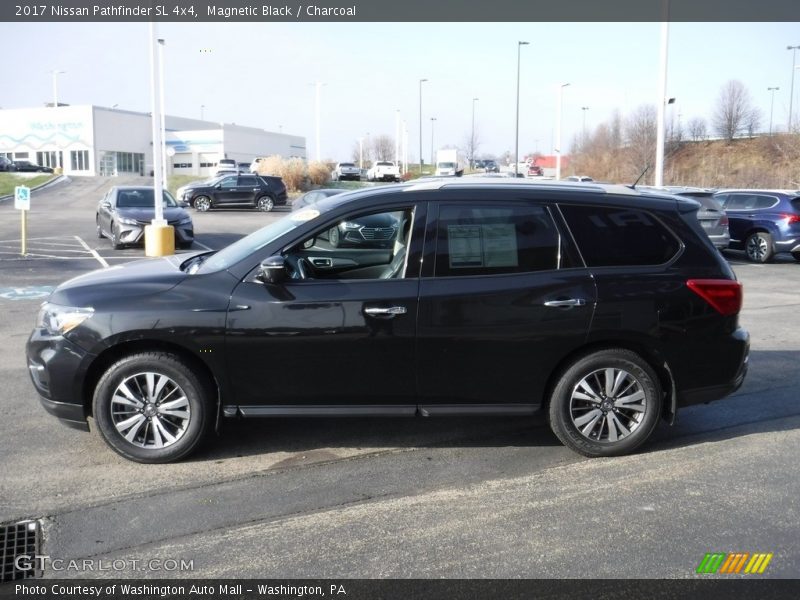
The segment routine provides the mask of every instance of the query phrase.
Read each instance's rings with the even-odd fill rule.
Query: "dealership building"
[[[89,105],[60,105],[38,108],[8,109],[0,110],[0,155],[13,160],[25,160],[45,166],[62,168],[64,173],[73,176],[115,176],[129,174],[149,175],[153,171],[152,124],[150,114]],[[249,164],[256,157],[278,155],[288,158],[306,158],[305,137],[267,131],[251,127],[170,116],[165,116],[165,125],[169,174],[211,175],[216,171],[219,160],[226,158]]]

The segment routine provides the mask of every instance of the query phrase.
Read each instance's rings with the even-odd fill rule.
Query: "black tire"
[[[164,463],[180,460],[196,450],[212,427],[214,419],[213,395],[207,384],[178,356],[164,352],[146,352],[128,356],[114,363],[102,376],[95,390],[93,400],[93,415],[101,435],[111,448],[126,459],[141,463]],[[148,403],[142,400],[146,395],[136,383],[148,385],[147,374],[153,374],[152,381],[155,387],[163,385],[157,397],[161,403]],[[123,383],[133,397],[143,408],[113,400],[114,398],[131,397],[121,391]],[[123,424],[136,418],[141,418],[130,426]],[[176,402],[180,404],[164,408],[167,404]],[[174,437],[172,442],[162,431]],[[157,439],[161,440],[163,447],[158,447]],[[164,414],[162,410],[169,410],[171,414]],[[132,438],[127,440],[122,431]],[[170,380],[162,385],[163,379]]]
[[[774,248],[772,238],[770,234],[765,232],[756,232],[747,237],[745,244],[745,253],[747,257],[751,262],[762,263],[766,263],[771,261],[774,255]]]
[[[272,197],[268,195],[265,195],[258,198],[256,202],[256,208],[263,212],[271,212],[275,205],[274,201]]]
[[[99,222],[99,216],[97,216],[96,219],[96,232],[98,239],[102,239],[105,237],[102,231],[102,229]]]
[[[193,200],[193,207],[200,212],[207,212],[212,206],[211,199],[206,196],[199,196]]]
[[[118,228],[116,224],[112,222],[111,227],[111,242],[113,249],[117,250],[123,248],[124,244],[121,243],[119,239],[119,232]]]
[[[791,253],[795,261],[800,262],[800,251],[796,251]]]
[[[587,457],[615,456],[630,453],[649,438],[656,426],[662,411],[662,391],[659,380],[650,365],[634,352],[617,347],[593,352],[577,359],[561,373],[550,398],[549,409],[550,426],[555,434],[567,447]],[[609,369],[612,376],[612,395],[608,394]],[[641,395],[641,403],[632,401]],[[598,388],[602,393],[592,394]],[[588,390],[580,384],[589,385]],[[621,378],[617,387],[617,377]]]
[[[332,247],[338,247],[341,241],[340,237],[340,233],[337,226],[329,230],[328,234],[328,238],[329,242]]]

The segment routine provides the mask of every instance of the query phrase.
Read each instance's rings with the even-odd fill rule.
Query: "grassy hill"
[[[754,138],[673,143],[667,151],[664,169],[664,184],[720,188],[733,188],[737,187],[758,188],[800,189],[800,135],[783,135]],[[576,154],[573,159],[569,173],[590,175],[596,180],[624,183],[632,183],[641,171],[624,149],[613,151]],[[652,169],[641,183],[653,184]]]

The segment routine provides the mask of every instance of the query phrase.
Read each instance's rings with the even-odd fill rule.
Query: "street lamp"
[[[400,121],[400,110],[396,108],[395,125],[395,165],[400,169],[399,149]]]
[[[780,89],[779,87],[768,87],[767,90],[772,92],[771,97],[770,121],[769,124],[769,135],[772,136],[773,119],[774,97],[774,92]]]
[[[158,41],[159,82],[160,100],[160,125],[161,129],[162,161],[163,180],[166,185],[167,180],[167,163],[165,125],[165,87],[164,83],[165,79],[164,72],[164,57],[165,39],[159,37]]]
[[[429,81],[423,78],[419,80],[419,158],[420,162],[419,167],[419,171],[421,175],[422,172],[422,165],[423,161],[422,154],[422,83]]]
[[[200,119],[203,120],[204,120],[204,113],[205,105],[200,104]]]
[[[589,109],[589,107],[584,105],[581,109],[583,113],[583,123],[582,127],[583,131],[583,136],[585,139],[586,135],[586,113]]]
[[[474,168],[475,139],[475,102],[479,100],[476,97],[472,99],[472,130],[470,148],[470,169]]]
[[[434,123],[437,119],[434,117],[430,117],[431,123],[431,164],[432,166],[435,162],[434,155]]]
[[[51,70],[50,73],[52,74],[53,94],[53,107],[58,107],[58,102],[57,81],[57,76],[60,74],[65,74],[67,71],[57,70]]]
[[[796,67],[795,62],[796,50],[800,48],[800,44],[795,46],[787,46],[787,50],[792,50],[793,54],[792,65],[792,71],[790,93],[789,113],[788,120],[787,129],[787,133],[791,133],[791,129],[793,113],[793,98],[794,78]]]
[[[558,90],[557,121],[556,142],[556,146],[555,150],[556,154],[556,180],[560,180],[561,176],[561,147],[562,125],[562,115],[563,93],[564,88],[570,85],[570,83],[564,83],[559,85]]]
[[[515,177],[518,177],[519,137],[519,109],[520,87],[520,73],[521,47],[524,45],[529,45],[529,42],[523,41],[518,41],[517,87],[516,102],[516,114],[515,137]]]

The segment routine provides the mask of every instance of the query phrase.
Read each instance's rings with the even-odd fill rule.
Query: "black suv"
[[[268,176],[260,176],[252,174],[234,174],[217,179],[210,182],[200,182],[185,189],[182,200],[186,202],[200,212],[205,212],[213,208],[232,208],[249,207],[268,212],[278,205],[285,205],[287,201],[287,192],[285,184],[280,177]]]
[[[140,462],[166,462],[187,456],[216,425],[228,418],[357,415],[409,416],[546,414],[556,435],[569,447],[589,457],[629,453],[649,438],[660,418],[671,421],[680,407],[720,399],[740,387],[746,372],[750,336],[737,325],[743,295],[732,271],[705,235],[696,218],[697,202],[597,184],[528,184],[514,180],[441,180],[374,188],[328,198],[274,222],[222,250],[138,262],[85,275],[60,285],[43,305],[27,347],[27,364],[45,408],[68,424],[85,429],[90,415],[106,442],[123,457]],[[332,228],[379,216],[396,223],[391,246],[334,247],[326,237]]]

